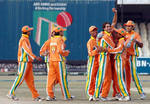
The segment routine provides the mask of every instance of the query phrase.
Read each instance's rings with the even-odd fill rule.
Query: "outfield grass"
[[[9,99],[7,99],[6,95],[9,90],[11,87],[15,78],[15,76],[0,76],[0,104],[47,104],[51,103],[56,104],[93,104],[97,103],[110,104],[124,104],[122,103],[131,104],[149,104],[150,102],[150,76],[140,76],[141,82],[143,86],[145,93],[146,91],[147,97],[145,100],[140,100],[140,97],[136,89],[134,84],[132,82],[131,94],[132,92],[131,98],[132,96],[132,100],[128,102],[110,101],[105,102],[99,101],[89,102],[87,98],[86,97],[84,87],[85,89],[85,81],[86,77],[84,76],[68,76],[69,83],[69,87],[71,94],[75,96],[75,99],[71,101],[63,101],[61,91],[59,85],[57,85],[55,89],[55,93],[57,100],[58,101],[50,101],[52,102],[46,101],[38,102],[32,101],[31,93],[24,82],[16,91],[16,95],[19,99],[19,101],[13,101]],[[46,96],[46,76],[35,76],[35,84],[37,89],[40,94],[40,96],[45,98]],[[112,87],[109,94],[109,97],[111,97],[112,93]]]

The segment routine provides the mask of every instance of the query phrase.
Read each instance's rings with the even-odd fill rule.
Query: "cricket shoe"
[[[76,97],[74,96],[69,97],[71,98],[66,98],[63,100],[72,100]]]
[[[146,94],[145,93],[141,93],[140,96],[141,100],[144,100],[146,98]]]
[[[10,99],[15,100],[13,101],[18,101],[19,100],[16,96],[7,94],[6,96]]]
[[[111,100],[107,98],[109,97],[100,97],[100,100],[103,101],[108,101]]]
[[[46,99],[46,101],[56,101],[56,97],[55,96],[52,98],[49,96],[47,96]]]
[[[72,101],[75,97],[76,96],[71,96],[70,98]]]
[[[33,101],[39,101],[40,102],[44,100],[44,98],[41,98],[40,96],[38,97],[33,99]]]
[[[90,96],[89,99],[89,101],[94,101],[95,100],[94,96]]]
[[[116,100],[118,100],[122,98],[123,97],[119,94],[115,94],[117,95],[113,98]]]
[[[120,97],[119,101],[131,101],[131,100],[130,96],[125,96],[121,98]]]

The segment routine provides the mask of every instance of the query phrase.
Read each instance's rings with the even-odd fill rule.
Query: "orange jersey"
[[[101,47],[106,48],[111,48],[111,49],[115,47],[115,42],[114,44],[113,39],[111,35],[111,34],[105,31],[103,32],[104,36],[103,35],[102,39],[100,39],[99,44]],[[101,52],[101,54],[106,54],[106,52]]]
[[[115,60],[118,56],[122,56],[120,57],[124,58],[126,57],[126,53],[124,49],[124,45],[125,41],[124,38],[120,38],[116,48],[110,49],[109,47],[108,52],[114,54],[115,54]]]
[[[97,46],[96,39],[95,38],[91,36],[91,37],[87,43],[88,55],[89,56],[94,56],[98,55]]]
[[[47,56],[49,52],[50,39],[48,39],[43,45],[40,50],[40,55],[43,56]]]
[[[128,55],[132,55],[139,56],[139,52],[138,47],[135,43],[135,41],[134,43],[132,40],[131,45],[128,49],[127,47],[126,50]],[[141,42],[141,38],[139,34],[134,31],[130,31],[132,32],[130,33],[127,32],[126,37],[126,42],[127,44],[130,40],[132,35],[134,35],[134,39],[135,39],[140,42]]]
[[[64,42],[61,36],[55,36],[55,37],[51,39],[50,46],[49,55],[50,53],[50,61],[63,61],[62,56],[68,56],[68,53],[65,49],[64,51]]]
[[[64,49],[65,44],[64,43],[64,38],[60,36],[56,36],[52,37],[44,43],[40,50],[40,55],[43,56],[47,56],[47,61],[45,62],[51,61],[49,60],[54,61],[60,61],[65,60],[63,56],[66,56],[66,51]],[[57,55],[55,52],[56,56],[54,54],[54,52],[53,52],[56,47],[55,48],[52,46],[50,46],[54,44],[56,44],[59,45],[57,44],[61,45],[61,49],[59,53],[59,56],[57,51]],[[53,45],[55,46],[57,45]],[[59,47],[58,45],[57,47]],[[52,47],[52,51],[51,49]],[[50,59],[51,58],[53,59]]]
[[[33,62],[33,60],[34,60],[36,56],[32,53],[32,50],[31,45],[29,40],[29,36],[25,34],[22,34],[22,36],[19,42],[18,55],[18,61],[21,62]]]

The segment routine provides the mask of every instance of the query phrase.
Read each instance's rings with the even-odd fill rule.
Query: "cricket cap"
[[[28,25],[22,27],[22,32],[28,32],[32,30],[33,30],[33,28],[28,26]]]
[[[52,30],[55,32],[65,31],[67,30],[59,26],[56,27]]]
[[[89,32],[93,31],[94,29],[98,30],[99,29],[95,26],[90,26],[89,28]]]
[[[123,25],[126,26],[135,26],[135,23],[133,21],[129,20]]]

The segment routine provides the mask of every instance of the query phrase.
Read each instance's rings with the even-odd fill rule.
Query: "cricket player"
[[[32,97],[34,101],[40,101],[42,100],[40,96],[39,95],[39,94],[35,88],[34,81],[32,66],[32,63],[34,59],[39,61],[43,60],[39,57],[35,56],[32,52],[32,50],[31,45],[29,40],[30,32],[30,31],[34,29],[28,26],[23,26],[22,29],[22,36],[19,42],[18,57],[18,75],[15,80],[14,83],[11,88],[7,96],[9,98],[14,100],[18,100],[18,99],[15,95],[15,90],[21,85],[24,80],[25,80],[26,83],[32,94]]]
[[[96,41],[97,33],[98,33],[97,31],[97,27],[95,26],[90,26],[89,31],[89,32],[91,35],[91,37],[87,43],[88,55],[88,60],[87,67],[88,67],[87,71],[87,75],[86,86],[85,90],[89,98],[89,101],[91,101],[95,100],[94,96],[95,90],[95,85],[97,73],[99,65],[98,60],[99,52],[103,50],[99,47],[98,46]]]
[[[110,87],[112,79],[111,71],[110,56],[108,52],[100,52],[99,55],[100,53],[99,58],[99,67],[96,80],[96,87],[95,96],[96,98],[107,99],[106,96],[108,94]],[[99,46],[105,48],[103,49],[108,48],[114,48],[115,46],[111,33],[112,30],[111,25],[111,24],[107,22],[103,24],[103,30],[105,30],[101,33],[105,35],[100,39]],[[104,83],[104,78],[105,76],[105,80],[107,83],[103,84],[103,81]],[[102,95],[100,95],[100,92],[101,88],[102,88]],[[103,89],[102,87],[102,83],[103,85]],[[104,94],[106,95],[103,95]]]
[[[136,63],[136,59],[139,55],[139,52],[138,47],[142,48],[143,47],[143,43],[142,43],[140,35],[134,31],[135,25],[133,21],[129,20],[130,21],[126,21],[128,22],[124,24],[125,27],[127,32],[126,37],[126,39],[128,39],[132,37],[133,35],[134,37],[133,41],[129,42],[126,43],[130,43],[129,47],[127,49],[126,47],[127,54],[126,59],[125,72],[127,88],[129,95],[131,95],[130,89],[131,79],[131,74],[133,79],[133,80],[137,89],[139,94],[140,94],[141,98],[141,99],[145,99],[146,97],[145,93],[144,92],[139,78],[136,69],[137,71]]]
[[[124,45],[125,43],[124,37],[125,35],[125,30],[123,29],[118,29],[114,28],[113,30],[117,33],[113,34],[115,38],[119,40],[116,48],[110,49],[109,47],[108,51],[109,53],[114,54],[115,54],[115,58],[114,56],[115,62],[115,71],[116,69],[115,73],[117,74],[117,79],[119,86],[122,96],[122,97],[117,100],[124,101],[129,101],[130,99],[125,83],[123,77],[123,73],[125,66],[125,62],[126,54]]]
[[[53,89],[57,81],[58,81],[59,85],[60,84],[63,96],[65,100],[67,100],[72,99],[72,98],[69,92],[68,85],[66,69],[66,67],[64,67],[62,56],[68,56],[70,52],[69,50],[65,50],[64,47],[64,42],[61,36],[60,35],[60,31],[64,31],[66,30],[60,27],[56,27],[54,30],[55,32],[54,37],[49,40],[49,42],[47,42],[45,50],[49,49],[48,50],[50,59],[49,57],[49,61],[50,62],[49,69],[50,67],[48,74],[47,89],[47,93],[48,95],[46,99],[48,101],[56,100],[56,98],[55,98]]]
[[[112,78],[113,82],[113,97],[116,97],[118,100],[118,96],[119,98],[120,96],[119,92],[120,93],[119,85],[117,83],[117,75],[115,73],[114,63],[113,59],[114,61],[114,57],[111,53],[111,55],[109,55],[111,62],[109,63],[109,67],[110,69],[108,74],[108,72],[106,73],[103,85],[105,87],[102,87],[101,92],[102,90],[101,94],[102,96],[101,98],[103,101],[108,100],[107,98],[109,91],[111,81],[106,81],[108,80],[106,79]],[[112,33],[111,29],[116,25],[117,21],[117,10],[114,8],[112,8],[112,10],[114,13],[114,15],[112,23],[110,28],[105,28],[105,31],[111,34],[112,34]],[[97,39],[98,37],[97,41],[98,39],[98,44],[100,44],[100,42],[101,38],[105,35],[104,31],[102,31],[102,32],[98,34]],[[113,34],[111,37],[111,42],[112,40],[115,44],[114,40],[115,41],[113,37]],[[104,30],[105,25],[104,23],[103,29]],[[109,25],[111,24],[109,23],[108,23]],[[110,82],[109,84],[108,82],[109,82]]]
[[[47,74],[49,71],[49,49],[45,50],[46,46],[46,45],[49,41],[52,37],[53,38],[55,32],[53,31],[50,35],[48,40],[43,44],[40,50],[40,55],[43,56],[44,56],[45,61],[47,68]]]

